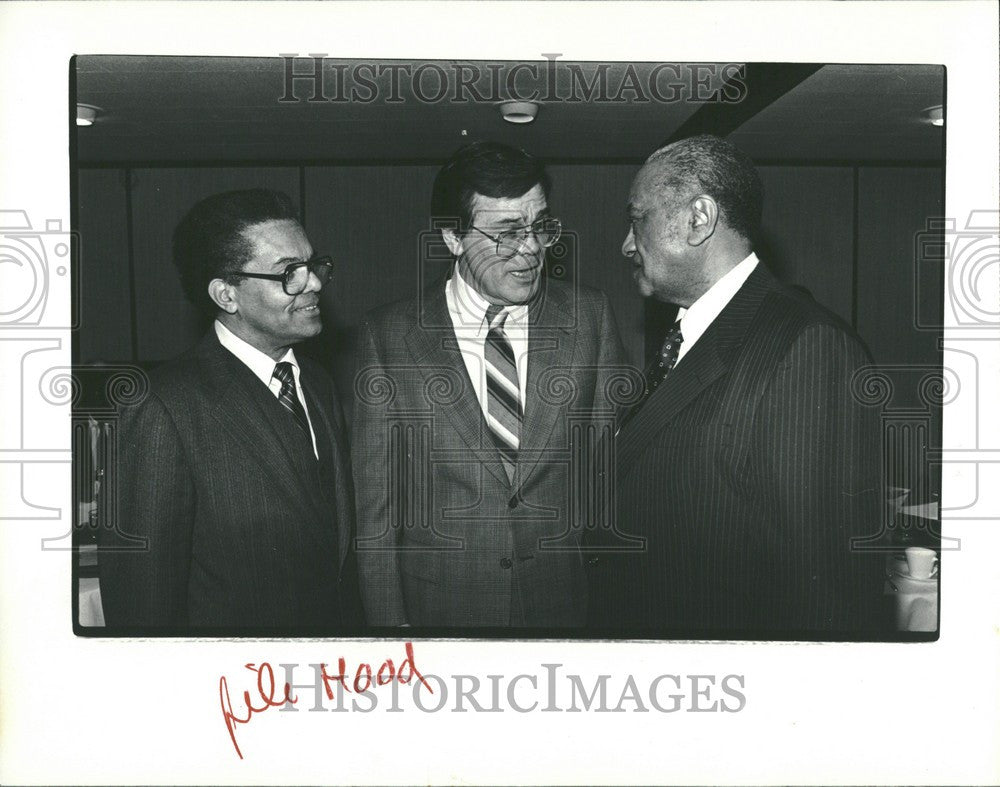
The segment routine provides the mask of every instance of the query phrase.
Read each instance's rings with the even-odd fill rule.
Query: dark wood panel
[[[305,168],[305,228],[317,252],[333,254],[335,262],[334,274],[323,293],[324,334],[307,345],[306,350],[332,371],[349,410],[351,400],[357,330],[365,313],[374,307],[417,294],[421,285],[421,243],[428,239],[431,189],[437,166],[354,166]],[[435,272],[443,272],[445,265],[437,264]]]
[[[327,303],[334,308],[338,323],[357,327],[364,313],[376,306],[416,294],[420,279],[419,267],[421,234],[428,232],[431,188],[437,168],[430,166],[345,166],[341,167],[310,167],[305,169],[305,227],[315,248],[334,256],[336,266],[333,278],[325,293]]]
[[[123,170],[81,170],[78,174],[78,228],[80,243],[79,285],[80,299],[79,329],[76,335],[79,361],[83,363],[129,361],[133,359],[126,189]]]
[[[632,180],[640,167],[630,165],[564,165],[550,167],[553,184],[550,206],[555,215],[561,218],[566,232],[576,234],[576,267],[580,282],[604,291],[608,294],[629,360],[636,365],[643,365],[644,322],[643,301],[632,276],[631,267],[620,250],[627,232],[626,205]]]
[[[915,302],[921,298],[921,316],[929,322],[940,324],[942,293],[939,267],[920,266],[915,255],[915,242],[920,232],[926,232],[928,219],[943,216],[943,171],[937,168],[863,168],[859,171],[858,299],[858,329],[866,339],[877,361],[881,363],[941,363],[936,341],[940,332],[916,330]]]
[[[292,167],[259,168],[245,167],[221,168],[153,168],[132,170],[133,256],[136,282],[137,356],[140,361],[156,361],[176,356],[197,342],[207,325],[183,294],[171,257],[172,234],[181,217],[198,200],[215,193],[236,189],[263,187],[285,191],[299,205],[299,169]]]
[[[928,453],[941,442],[941,410],[923,382],[941,368],[940,330],[917,329],[917,308],[924,324],[940,325],[943,299],[943,281],[940,263],[923,264],[916,252],[921,235],[928,239],[928,220],[943,215],[943,171],[938,168],[887,168],[861,167],[858,179],[858,265],[857,314],[859,331],[866,339],[876,360],[891,382],[891,390],[883,409],[884,461],[888,483],[911,489],[909,502],[917,503],[932,499],[940,492],[940,466],[929,462]]]
[[[853,169],[848,167],[759,167],[765,191],[762,231],[755,248],[759,256],[782,281],[807,288],[816,300],[850,323],[852,319],[854,204]]]

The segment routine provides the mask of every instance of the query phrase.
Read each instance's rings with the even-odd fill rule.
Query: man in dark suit
[[[594,595],[607,602],[594,619],[602,628],[683,636],[866,636],[878,630],[881,589],[878,558],[851,548],[851,540],[879,530],[880,502],[879,424],[876,412],[860,405],[852,394],[852,375],[872,360],[858,336],[835,315],[776,280],[752,253],[751,239],[761,221],[762,185],[752,162],[731,144],[709,135],[679,141],[653,153],[634,180],[628,207],[631,224],[623,246],[642,294],[679,306],[678,318],[647,372],[643,399],[621,412],[616,443],[617,529],[643,541],[643,548],[626,555],[591,557]]]
[[[308,359],[296,357],[292,346],[321,332],[319,294],[333,267],[329,257],[316,257],[288,197],[272,191],[252,190],[215,195],[198,203],[176,227],[173,255],[187,296],[215,316],[214,324],[200,343],[185,355],[152,371],[149,392],[137,406],[122,408],[117,486],[119,530],[146,540],[143,550],[128,549],[104,530],[99,561],[102,600],[108,626],[147,631],[332,633],[356,624],[357,593],[350,567],[350,542],[354,510],[347,441],[340,408],[330,377]]]
[[[578,502],[595,413],[614,417],[607,382],[621,367],[623,352],[606,296],[588,288],[564,284],[542,275],[545,252],[560,238],[561,226],[548,209],[549,180],[540,163],[523,151],[484,141],[460,149],[436,175],[431,209],[455,264],[446,276],[417,297],[374,310],[364,321],[356,393],[353,452],[358,498],[358,558],[363,601],[369,622],[379,626],[466,627],[573,627],[586,623],[586,580],[578,543],[583,522]]]

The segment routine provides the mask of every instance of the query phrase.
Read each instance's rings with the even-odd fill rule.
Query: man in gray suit
[[[543,273],[545,252],[560,239],[561,226],[548,209],[549,179],[541,164],[523,151],[484,141],[461,148],[440,170],[434,184],[432,212],[454,263],[448,275],[415,298],[381,307],[368,315],[361,330],[361,358],[357,380],[353,448],[358,507],[358,560],[363,600],[369,622],[378,626],[465,627],[574,627],[585,623],[588,598],[578,539],[585,522],[581,507],[593,419],[613,412],[609,381],[621,368],[623,352],[607,298],[597,291],[556,281]]]
[[[151,372],[149,394],[121,412],[120,459],[115,487],[120,527],[102,531],[98,567],[107,626],[138,633],[335,633],[358,623],[359,606],[350,553],[353,501],[346,433],[332,381],[316,364],[296,356],[292,346],[320,332],[319,292],[331,275],[332,260],[315,256],[288,196],[272,191],[252,190],[217,194],[198,203],[179,224],[174,237],[174,257],[187,296],[214,317],[214,323],[196,348]],[[117,530],[137,536],[145,548],[113,539]]]

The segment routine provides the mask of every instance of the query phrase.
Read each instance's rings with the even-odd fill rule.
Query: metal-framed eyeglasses
[[[310,273],[316,276],[321,285],[325,285],[331,277],[333,266],[333,260],[331,256],[319,256],[306,261],[294,262],[289,264],[281,274],[252,273],[243,271],[238,271],[227,274],[232,278],[247,277],[281,282],[284,292],[290,296],[298,295],[305,291],[308,283]]]
[[[496,243],[496,254],[501,259],[509,259],[521,252],[527,242],[529,235],[535,237],[541,247],[548,248],[554,245],[561,235],[561,223],[559,219],[548,217],[544,217],[537,220],[530,225],[505,230],[494,236],[471,224],[469,228],[475,230]]]

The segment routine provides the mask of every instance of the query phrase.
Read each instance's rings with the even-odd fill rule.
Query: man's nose
[[[634,235],[632,228],[630,227],[623,243],[621,249],[623,255],[630,258],[634,255],[636,251]]]
[[[317,292],[321,290],[324,285],[315,272],[310,269],[306,286],[304,292]]]
[[[537,256],[542,252],[543,247],[537,236],[534,232],[528,231],[521,247],[534,255]]]

